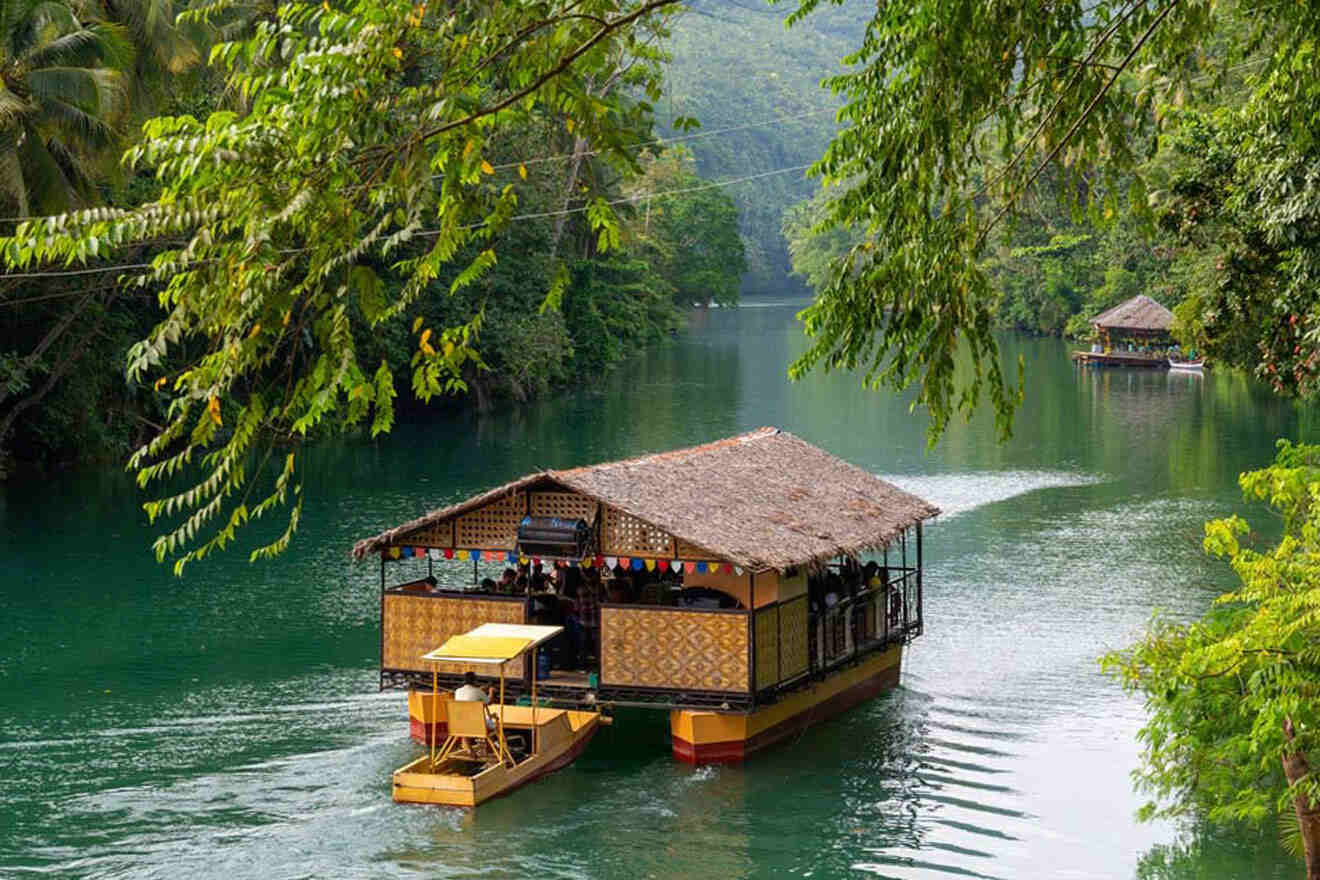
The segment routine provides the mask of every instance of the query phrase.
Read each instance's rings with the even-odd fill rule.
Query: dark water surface
[[[803,346],[789,307],[773,304],[699,314],[679,341],[645,354],[597,387],[487,418],[463,417],[399,431],[380,445],[333,444],[310,455],[307,510],[294,549],[277,563],[250,566],[239,552],[197,566],[180,582],[155,565],[147,549],[150,533],[131,482],[113,469],[0,486],[0,876],[220,878],[377,877],[722,877],[1222,878],[1298,876],[1296,864],[1266,835],[1133,821],[1140,800],[1129,785],[1142,709],[1099,675],[1095,657],[1130,640],[1157,606],[1184,617],[1202,612],[1229,576],[1198,547],[1204,519],[1243,510],[1235,475],[1271,459],[1274,438],[1306,432],[1305,415],[1237,376],[1075,370],[1058,341],[1006,340],[1007,353],[1026,358],[1028,391],[1012,443],[996,446],[988,417],[954,425],[933,452],[924,451],[925,420],[895,396],[861,392],[851,376],[786,383],[784,365]],[[412,757],[402,693],[377,693],[378,569],[346,560],[352,541],[538,467],[563,467],[701,442],[768,424],[778,425],[930,499],[946,512],[927,529],[926,634],[908,650],[901,688],[740,767],[689,768],[670,759],[663,713],[631,713],[603,733],[573,767],[474,813],[392,804],[389,773]]]

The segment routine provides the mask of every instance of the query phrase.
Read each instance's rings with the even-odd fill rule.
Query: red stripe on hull
[[[437,743],[447,737],[447,722],[439,722],[433,725],[429,725],[419,719],[410,717],[410,736],[412,740],[422,745],[430,746],[432,742],[431,736],[438,736]]]
[[[824,721],[884,692],[898,684],[900,676],[900,667],[895,665],[881,670],[877,674],[846,689],[819,703],[806,707],[800,712],[744,740],[694,744],[671,734],[672,751],[676,759],[694,764],[741,762],[748,756],[820,721]]]

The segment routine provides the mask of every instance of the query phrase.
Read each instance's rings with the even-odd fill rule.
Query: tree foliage
[[[969,413],[984,393],[991,399],[1001,434],[1007,434],[1019,392],[1003,374],[992,334],[996,296],[981,262],[992,237],[1049,174],[1053,191],[1075,206],[1090,206],[1097,223],[1117,217],[1125,203],[1148,216],[1147,186],[1138,166],[1165,127],[1169,105],[1217,85],[1240,58],[1266,45],[1254,86],[1273,118],[1299,120],[1288,136],[1295,152],[1304,152],[1316,112],[1313,92],[1317,69],[1313,41],[1320,28],[1320,14],[1309,5],[1242,9],[1248,26],[1240,30],[1221,27],[1238,9],[1208,2],[1037,2],[1022,4],[947,3],[880,4],[848,72],[830,81],[848,100],[840,116],[846,125],[814,169],[826,186],[838,189],[825,225],[862,227],[865,237],[834,266],[828,283],[803,318],[814,343],[791,369],[795,376],[815,367],[862,369],[865,384],[916,389],[916,403],[930,408],[932,440],[955,411]],[[955,382],[954,357],[961,346],[971,355],[966,379]],[[793,15],[798,21],[821,3],[805,0]]]
[[[1283,518],[1283,537],[1276,545],[1256,549],[1247,522],[1236,516],[1206,524],[1205,549],[1230,564],[1241,583],[1235,591],[1221,596],[1206,618],[1186,625],[1158,617],[1141,643],[1105,658],[1104,666],[1130,690],[1144,695],[1150,718],[1140,734],[1144,750],[1137,781],[1153,798],[1143,809],[1144,816],[1195,813],[1217,820],[1262,822],[1279,815],[1294,816],[1305,846],[1309,877],[1320,872],[1320,770],[1313,764],[1320,752],[1320,447],[1282,443],[1271,467],[1242,475],[1240,482],[1248,500],[1264,501]]]
[[[353,329],[356,316],[373,329],[401,319],[437,283],[454,296],[480,283],[499,264],[498,235],[519,218],[519,191],[527,166],[495,167],[501,138],[548,119],[589,141],[622,169],[631,166],[630,135],[645,104],[605,100],[584,86],[586,71],[607,69],[645,45],[648,21],[672,0],[431,6],[394,0],[358,0],[347,5],[296,3],[280,7],[275,20],[260,22],[252,39],[217,46],[212,56],[227,71],[228,87],[249,110],[153,119],[126,158],[132,169],[156,175],[161,196],[132,209],[100,209],[23,224],[2,246],[7,263],[19,267],[117,257],[149,242],[159,247],[149,269],[132,274],[135,287],[156,292],[166,316],[130,354],[129,379],[166,396],[164,425],[131,458],[140,484],[160,494],[146,506],[150,515],[177,521],[156,543],[158,557],[173,557],[177,568],[231,542],[240,527],[283,503],[292,504],[288,529],[253,555],[265,556],[286,546],[301,512],[296,448],[274,455],[275,444],[298,440],[326,425],[388,429],[393,419],[394,376],[386,360],[362,362]],[[465,372],[482,362],[477,340],[487,316],[480,305],[445,326],[428,326],[420,314],[410,323],[412,391],[422,399],[466,385]],[[600,249],[618,241],[615,213],[599,198],[585,206]],[[557,301],[570,274],[550,270],[549,303]]]

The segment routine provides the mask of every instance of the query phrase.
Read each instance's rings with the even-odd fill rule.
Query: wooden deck
[[[1158,353],[1124,352],[1112,351],[1107,353],[1084,351],[1074,351],[1071,356],[1074,361],[1083,365],[1114,366],[1167,369],[1169,366],[1166,354]]]

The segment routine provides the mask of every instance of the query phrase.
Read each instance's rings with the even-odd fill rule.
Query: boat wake
[[[929,475],[879,475],[884,479],[936,505],[942,512],[937,523],[982,507],[1040,490],[1090,485],[1102,482],[1101,477],[1064,471],[983,471],[979,472]]]

